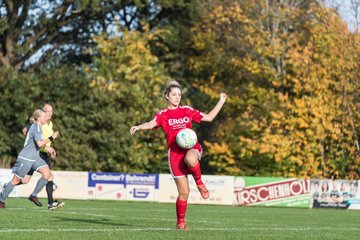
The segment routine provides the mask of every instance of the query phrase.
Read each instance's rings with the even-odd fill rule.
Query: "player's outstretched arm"
[[[204,116],[201,120],[201,121],[212,122],[213,120],[217,115],[221,109],[225,102],[227,98],[227,94],[223,93],[220,93],[220,98],[218,102],[215,106],[209,113],[204,115]]]
[[[52,159],[54,160],[56,157],[56,151],[53,147],[47,146],[45,145],[44,147],[46,151],[47,151],[51,158]]]
[[[137,126],[132,126],[130,129],[130,134],[132,134],[133,135],[136,131],[141,130],[145,130],[152,129],[157,126],[156,119],[154,119],[150,121]]]
[[[51,137],[50,135],[50,137],[43,140],[40,140],[36,141],[36,143],[40,148],[45,146],[48,143],[59,137],[60,134],[59,131],[57,131],[53,133]]]

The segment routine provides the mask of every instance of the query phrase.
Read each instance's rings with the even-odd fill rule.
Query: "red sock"
[[[202,185],[203,185],[203,183],[201,179],[201,175],[200,162],[198,162],[194,167],[190,167],[188,168],[192,175],[195,181],[197,186]]]
[[[178,198],[177,197],[176,206],[177,220],[177,224],[182,223],[186,222],[185,221],[185,218],[187,206],[187,200],[182,200]]]

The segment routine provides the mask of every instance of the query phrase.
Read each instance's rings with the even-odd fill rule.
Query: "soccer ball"
[[[176,141],[177,143],[181,148],[188,149],[192,148],[196,143],[197,141],[197,136],[195,132],[192,129],[186,128],[179,131],[176,137]]]

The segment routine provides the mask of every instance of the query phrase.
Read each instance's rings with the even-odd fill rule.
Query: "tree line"
[[[161,94],[167,81],[175,78],[183,85],[183,103],[207,112],[215,104],[221,91],[227,92],[230,98],[214,123],[194,126],[204,150],[202,162],[204,174],[218,174],[260,176],[358,178],[360,173],[359,118],[359,32],[350,32],[335,9],[328,8],[318,1],[299,0],[269,1],[233,0],[217,1],[213,0],[111,1],[66,0],[62,1],[4,1],[0,6],[0,94],[0,154],[3,167],[9,167],[15,160],[24,140],[21,131],[33,110],[46,101],[54,105],[54,125],[61,133],[61,138],[54,143],[59,154],[54,165],[55,169],[70,170],[130,172],[168,172],[166,142],[162,131],[143,132],[133,138],[129,134],[129,126],[151,119],[157,111],[167,106]]]

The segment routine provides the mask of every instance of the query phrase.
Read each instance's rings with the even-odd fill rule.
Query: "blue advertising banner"
[[[97,183],[98,184],[117,184],[124,185],[125,183],[126,174],[122,173],[117,173],[97,172],[89,172],[88,177],[88,186],[91,187],[95,187]]]
[[[159,175],[157,174],[126,174],[125,186],[127,195],[127,200],[146,201],[155,201],[156,199],[156,192],[159,188]]]
[[[154,201],[156,198],[156,190],[159,189],[159,174],[131,174],[119,173],[97,172],[88,172],[88,190],[89,196],[98,199],[136,200],[145,201]]]
[[[159,175],[157,174],[126,174],[125,185],[137,185],[154,186],[156,190],[157,189],[159,188]]]

